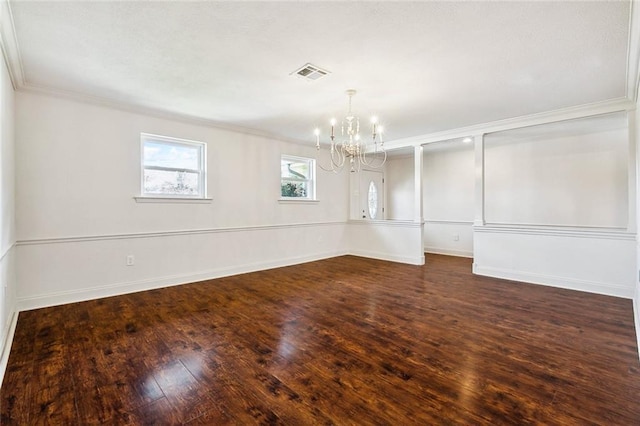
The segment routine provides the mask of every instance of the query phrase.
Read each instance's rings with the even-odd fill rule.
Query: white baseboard
[[[345,252],[327,252],[312,255],[278,260],[241,265],[233,267],[210,270],[193,273],[151,278],[137,281],[116,283],[107,285],[90,287],[79,290],[42,294],[17,299],[18,311],[23,311],[102,298],[184,284],[246,273],[305,263],[349,254]]]
[[[14,311],[11,315],[11,319],[9,323],[8,328],[4,330],[6,334],[3,335],[1,352],[0,353],[0,389],[2,384],[5,374],[12,344],[17,324],[18,317],[19,311]]]
[[[445,255],[454,256],[458,257],[473,258],[473,252],[443,248],[434,247],[430,247],[424,246],[425,253]]]
[[[558,276],[546,275],[534,273],[479,266],[475,262],[473,265],[473,273],[479,275],[516,281],[581,291],[624,298],[633,299],[634,294],[634,290],[628,287],[612,285],[609,283],[605,283]]]
[[[424,255],[415,257],[411,256],[401,256],[391,255],[388,253],[363,250],[351,250],[349,254],[357,256],[376,259],[408,264],[417,265],[424,265],[425,261]]]
[[[637,290],[635,296],[633,300],[633,309],[635,329],[637,344],[637,348],[640,360],[640,302],[639,297],[640,299],[640,295]]]

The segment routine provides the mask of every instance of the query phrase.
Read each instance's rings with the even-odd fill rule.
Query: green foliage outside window
[[[286,155],[281,155],[281,171],[280,175],[281,181],[281,197],[285,199],[298,199],[315,200],[315,160],[308,158],[290,156]]]
[[[281,183],[281,196],[286,197],[306,197],[307,195],[306,189],[304,183],[293,183],[290,182],[286,183]]]

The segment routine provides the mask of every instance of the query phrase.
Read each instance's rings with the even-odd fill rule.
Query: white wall
[[[525,140],[511,140],[502,137],[498,138],[489,135],[485,137],[485,219],[487,223],[503,223],[510,224],[626,228],[628,219],[628,184],[627,166],[629,155],[627,129],[618,129],[602,132]]]
[[[423,196],[425,227],[425,248],[426,252],[468,257],[473,257],[473,234],[472,227],[474,216],[474,175],[475,169],[473,144],[464,144],[457,140],[429,144],[424,146],[424,177]]]
[[[635,269],[635,238],[633,234],[598,232],[545,230],[514,227],[509,228],[485,226],[475,228],[474,237],[474,273],[501,278],[609,295],[631,299],[634,295]]]
[[[633,300],[633,306],[637,344],[637,348],[640,356],[640,240],[636,234],[636,244],[635,248],[636,256],[636,261],[634,271],[634,276],[635,286]],[[634,142],[636,147],[636,156],[635,160],[636,172],[636,188],[640,188],[640,155],[637,154],[640,153],[640,100],[636,99],[636,108],[633,122],[634,126],[631,130],[630,135],[634,138]],[[640,196],[636,195],[636,212],[638,216],[636,223],[640,223]]]
[[[15,208],[14,127],[14,92],[4,60],[1,60],[0,73],[0,385],[4,374],[11,344],[11,326],[15,325],[16,305],[15,248]]]
[[[142,115],[94,105],[29,93],[19,92],[16,99],[17,177],[17,230],[20,240],[174,230],[215,228],[313,222],[345,221],[347,217],[347,174],[334,174],[318,170],[317,204],[281,204],[277,201],[280,195],[279,172],[281,154],[314,157],[316,152],[314,147],[287,143],[235,132]],[[208,194],[214,201],[210,204],[137,204],[132,197],[140,194],[140,132],[144,132],[207,142],[208,158]]]
[[[634,296],[637,277],[635,247],[635,206],[630,204],[630,198],[635,204],[635,141],[629,134],[626,114],[622,113],[541,126],[537,129],[522,129],[517,132],[536,136],[521,139],[491,135],[485,137],[484,164],[484,190],[485,224],[474,227],[474,272],[479,274],[629,298]],[[563,135],[556,132],[563,126],[572,131]],[[602,123],[614,128],[597,130]]]
[[[444,221],[438,221],[426,220],[424,227],[425,252],[431,253],[473,258],[473,229],[472,224],[468,222]]]
[[[25,241],[18,245],[18,268],[20,284],[19,307],[23,310],[90,299],[238,274],[347,254],[346,224],[342,222],[326,223],[278,225],[247,227],[121,235],[117,236]],[[129,254],[135,255],[135,266],[125,266],[125,257]]]
[[[464,144],[458,140],[433,143],[424,146],[423,179],[424,245],[425,252],[468,257],[473,257],[473,232],[472,227],[474,215],[474,153],[472,145]],[[410,156],[391,157],[386,164],[386,177],[387,219],[396,220],[412,220],[414,211],[414,158]]]
[[[391,220],[413,220],[414,186],[414,161],[413,156],[400,156],[398,157],[389,157],[385,165],[385,203],[386,213],[385,218]]]
[[[346,253],[345,229],[348,216],[348,174],[318,173],[317,194],[319,203],[279,203],[280,154],[315,157],[315,148],[189,123],[148,116],[96,105],[20,91],[16,96],[16,148],[17,276],[20,283],[18,298],[21,308],[29,308],[114,294],[333,256]],[[214,200],[209,204],[159,203],[136,203],[134,197],[140,192],[140,131],[207,142],[209,195]],[[126,255],[135,255],[135,266],[125,266]]]
[[[422,242],[422,226],[419,222],[386,220],[380,221],[353,220],[349,222],[348,231],[349,253],[359,256],[418,265],[422,265],[425,261]]]

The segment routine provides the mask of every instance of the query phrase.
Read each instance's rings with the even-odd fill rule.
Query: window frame
[[[171,202],[184,200],[188,201],[207,200],[211,200],[207,196],[207,144],[204,142],[184,139],[147,133],[140,133],[141,160],[140,177],[140,197],[136,197],[137,201],[148,200],[164,200]],[[150,193],[145,191],[145,170],[156,170],[163,171],[193,173],[197,174],[198,187],[199,192],[193,195],[185,194],[166,194]],[[170,146],[183,147],[194,147],[198,149],[198,162],[199,168],[195,169],[175,167],[153,166],[146,166],[144,149],[147,142],[151,142],[158,143]]]
[[[280,157],[280,196],[279,201],[284,202],[317,202],[316,193],[316,161],[314,158],[295,156],[294,155],[282,154]],[[309,172],[309,178],[305,179],[292,177],[282,177],[282,162],[285,160],[290,160],[293,162],[304,162],[308,164]],[[304,197],[290,197],[282,195],[282,184],[285,182],[307,182],[307,195]]]

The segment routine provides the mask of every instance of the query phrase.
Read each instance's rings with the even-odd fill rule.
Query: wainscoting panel
[[[640,299],[639,301],[640,295],[636,289],[635,295],[633,300],[633,304],[634,322],[636,334],[637,346],[640,358]]]
[[[602,230],[545,229],[494,226],[474,227],[474,261],[473,270],[476,274],[565,288],[626,298],[634,298],[636,277],[635,258],[635,234]]]
[[[425,252],[471,258],[473,257],[473,222],[467,221],[426,220],[424,230]]]
[[[424,256],[423,233],[423,224],[418,222],[385,220],[385,221],[354,220],[349,222],[349,252],[354,255],[417,265],[423,265],[425,261]]]
[[[346,223],[341,222],[283,225],[151,233],[24,241],[17,242],[17,271],[20,284],[17,297],[19,311],[157,288],[300,263],[347,254],[347,244],[345,239]],[[133,256],[133,265],[127,265],[128,256]]]
[[[0,385],[1,385],[7,363],[17,319],[17,309],[14,291],[15,287],[15,252],[16,248],[13,243],[2,253],[0,253]]]
[[[636,240],[636,270],[638,271],[635,275],[634,291],[633,302],[633,306],[634,322],[636,334],[637,346],[640,358],[640,268],[640,242]]]

